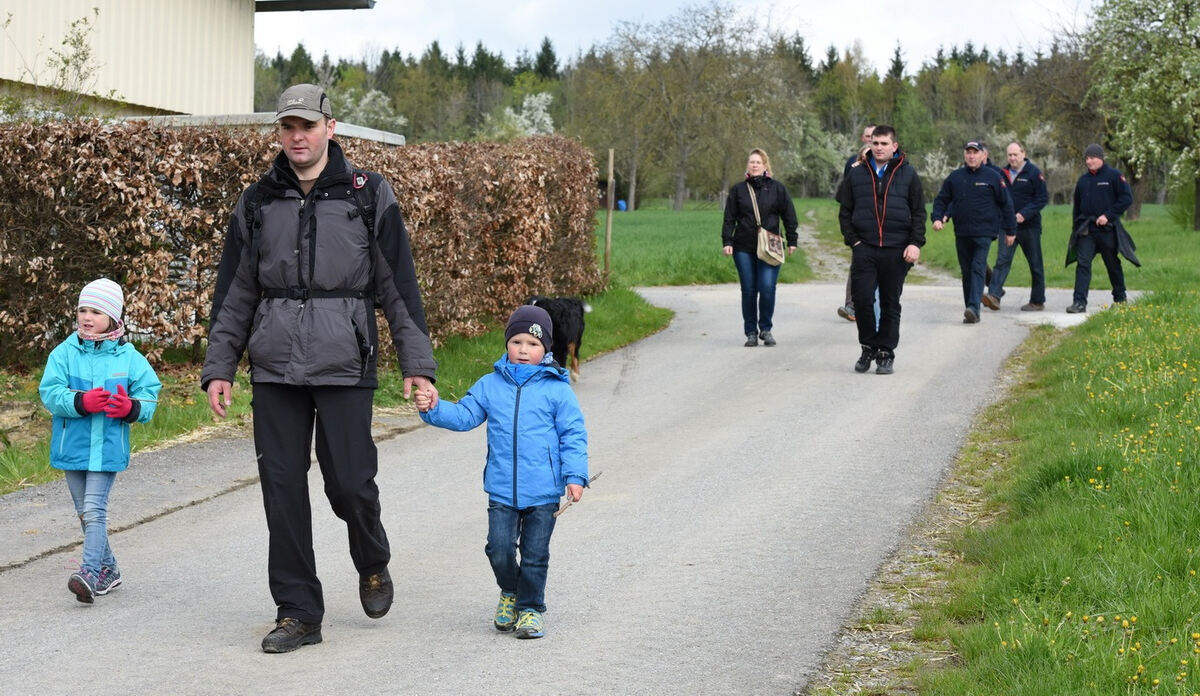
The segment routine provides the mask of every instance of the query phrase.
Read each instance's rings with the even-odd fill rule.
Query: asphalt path
[[[979,325],[961,324],[961,290],[956,286],[909,286],[904,292],[902,332],[894,375],[856,374],[851,368],[859,353],[854,327],[835,315],[844,284],[804,284],[779,287],[775,348],[743,348],[736,286],[645,289],[644,297],[677,313],[667,330],[586,363],[576,389],[589,427],[591,471],[603,475],[559,520],[553,539],[545,639],[522,642],[490,628],[497,591],[484,552],[487,500],[481,489],[484,428],[464,434],[423,427],[398,429],[380,443],[380,489],[398,595],[391,613],[379,621],[362,615],[343,525],[328,510],[314,466],[315,545],[327,603],[322,644],[283,655],[261,654],[258,641],[273,626],[274,608],[266,586],[266,534],[251,447],[246,439],[207,441],[138,456],[113,489],[113,543],[126,583],[90,607],[76,602],[64,585],[79,556],[79,532],[63,482],[0,498],[0,636],[0,693],[73,694],[83,692],[169,694],[322,693],[466,694],[503,692],[579,694],[791,694],[802,690],[875,573],[938,487],[977,416],[996,400],[997,374],[1032,322],[1083,320],[1063,313],[1070,291],[1050,290],[1049,312],[1015,311],[1027,291],[1013,288],[1004,312],[986,311]],[[174,502],[141,505],[167,492]]]

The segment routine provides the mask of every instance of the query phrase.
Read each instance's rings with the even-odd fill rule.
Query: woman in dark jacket
[[[758,205],[762,228],[779,235],[781,221],[786,231],[788,254],[795,253],[798,240],[797,231],[798,222],[793,202],[784,185],[770,177],[769,157],[761,148],[755,148],[749,152],[745,182],[737,184],[730,189],[725,208],[722,236],[724,255],[733,257],[739,276],[746,348],[756,346],[760,338],[765,346],[775,346],[776,342],[772,335],[776,285],[780,267],[771,265],[757,258],[758,225],[750,196],[754,195]]]

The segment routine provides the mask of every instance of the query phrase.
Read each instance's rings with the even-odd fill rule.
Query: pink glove
[[[85,411],[90,414],[99,413],[105,410],[108,402],[111,396],[109,392],[101,387],[97,387],[81,394],[81,404]]]
[[[122,384],[117,386],[117,393],[111,394],[107,405],[104,409],[108,417],[118,419],[126,417],[130,412],[132,408],[132,401],[128,396],[126,391]]]

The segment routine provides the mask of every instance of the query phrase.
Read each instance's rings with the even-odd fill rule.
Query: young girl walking
[[[69,577],[67,585],[78,601],[89,604],[121,584],[121,573],[109,545],[107,529],[108,498],[117,473],[127,468],[130,458],[129,427],[134,422],[148,422],[154,414],[161,383],[146,359],[124,337],[125,327],[121,319],[124,301],[122,289],[114,282],[103,277],[84,286],[76,308],[77,331],[53,349],[48,358],[39,390],[44,406],[53,414],[50,465],[63,470],[84,534],[82,566]]]
[[[506,325],[506,353],[494,364],[492,372],[480,378],[457,404],[443,400],[434,403],[429,393],[417,392],[416,405],[424,422],[450,430],[467,431],[487,421],[487,460],[484,472],[484,487],[489,497],[488,510],[489,531],[485,549],[501,592],[493,620],[496,629],[527,639],[543,637],[544,594],[549,562],[549,544],[561,495],[565,493],[570,501],[578,503],[588,482],[587,436],[582,413],[571,387],[567,371],[556,365],[549,351],[553,343],[551,318],[541,307],[526,305],[515,310]]]

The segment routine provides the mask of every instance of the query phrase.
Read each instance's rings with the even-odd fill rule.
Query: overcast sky
[[[535,56],[544,37],[550,37],[561,66],[580,52],[609,40],[618,21],[654,24],[698,3],[679,0],[606,0],[602,2],[580,2],[576,0],[440,0],[377,0],[374,9],[296,12],[258,12],[255,19],[255,44],[270,57],[281,51],[286,57],[301,42],[317,61],[326,52],[333,58],[359,59],[388,50],[418,57],[435,39],[450,56],[461,43],[470,55],[479,40],[492,52],[501,52],[510,66],[521,50]],[[935,54],[938,47],[963,46],[969,39],[977,48],[1002,49],[1011,56],[1021,47],[1029,56],[1039,47],[1047,47],[1060,27],[1083,29],[1097,0],[904,0],[900,2],[856,3],[851,0],[734,0],[731,6],[740,12],[753,12],[760,25],[804,36],[815,65],[831,43],[841,52],[860,39],[867,58],[881,74],[886,71],[898,40],[910,75]],[[863,9],[872,8],[873,14],[864,18]]]

